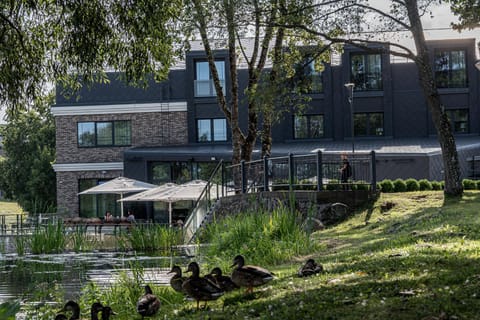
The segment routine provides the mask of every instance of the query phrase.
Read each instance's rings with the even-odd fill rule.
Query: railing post
[[[318,150],[316,155],[317,173],[317,191],[322,191],[323,189],[323,171],[322,154],[321,150]]]
[[[268,163],[268,156],[264,156],[263,158],[264,174],[264,185],[263,190],[265,191],[269,191],[269,177],[268,170],[269,172]]]
[[[373,192],[376,192],[376,156],[375,151],[372,150],[371,153],[371,165],[372,175],[371,188]]]
[[[224,163],[222,160],[221,169],[221,181],[222,197],[226,196],[225,195],[226,182],[225,179],[225,170]]]
[[[291,191],[293,190],[294,176],[294,161],[293,154],[291,153],[289,153],[288,163],[289,165],[289,191]]]
[[[242,193],[246,193],[247,187],[247,176],[246,171],[245,160],[241,160],[240,164],[241,170],[241,189]]]

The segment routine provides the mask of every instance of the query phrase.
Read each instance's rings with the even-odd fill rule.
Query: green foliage
[[[420,181],[419,179],[419,190],[422,191],[428,191],[433,189],[432,184],[431,182],[425,179],[421,179]]]
[[[20,309],[20,301],[16,300],[11,302],[9,301],[0,304],[0,318],[4,320],[15,320],[16,318],[16,314]]]
[[[31,236],[30,243],[31,250],[33,254],[52,253],[60,253],[64,252],[66,245],[66,240],[63,231],[63,223],[59,222],[50,222],[45,225],[40,225],[35,228]]]
[[[128,234],[125,234],[126,240],[131,246],[132,250],[143,251],[155,251],[159,250],[168,251],[175,245],[182,244],[183,242],[181,231],[175,228],[171,228],[167,226],[163,226],[155,224],[149,225],[132,225]]]
[[[381,192],[387,193],[392,192],[394,192],[394,186],[393,182],[389,179],[384,179],[379,183],[381,188]]]
[[[48,212],[55,211],[56,197],[56,178],[51,164],[55,159],[55,132],[54,119],[48,108],[53,101],[51,97],[45,100],[38,100],[35,109],[16,113],[14,117],[10,117],[7,125],[1,130],[6,158],[0,162],[0,188],[6,192],[6,196],[15,199],[24,211],[37,212]]]
[[[476,189],[480,190],[480,180],[476,180]]]
[[[432,190],[441,190],[442,188],[442,184],[440,182],[436,181],[432,181],[431,183],[432,187]]]
[[[393,181],[394,191],[395,192],[403,192],[407,191],[407,187],[405,181],[402,179],[396,179]]]
[[[340,190],[342,187],[339,180],[335,179],[330,179],[332,180],[329,180],[326,186],[325,185],[326,190],[332,191],[336,190]]]
[[[19,234],[12,239],[14,239],[14,243],[17,255],[22,256],[25,254],[27,249],[28,249],[30,240],[28,236],[24,234]]]
[[[405,181],[405,182],[407,189],[406,191],[418,191],[420,189],[420,185],[418,181],[416,179],[410,178],[406,180]]]
[[[270,212],[265,211],[255,212],[249,212],[223,218],[208,226],[202,237],[203,241],[211,244],[206,249],[205,256],[211,258],[216,263],[229,263],[236,254],[243,254],[253,263],[273,265],[288,260],[297,255],[306,254],[316,247],[310,240],[309,235],[302,227],[299,216],[286,207],[280,207]]]
[[[71,247],[73,251],[78,252],[83,252],[90,251],[96,248],[98,244],[98,242],[95,237],[89,237],[86,231],[81,228],[75,228],[72,233],[68,234],[67,238],[67,242],[70,248]]]
[[[472,29],[480,27],[480,4],[478,1],[470,0],[449,0],[451,7],[452,12],[458,17],[459,22],[452,24],[453,28],[460,31],[466,29]]]
[[[463,188],[466,190],[472,190],[476,189],[476,182],[475,180],[467,179],[463,179],[462,182]]]

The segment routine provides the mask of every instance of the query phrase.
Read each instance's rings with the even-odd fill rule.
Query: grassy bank
[[[311,234],[314,250],[302,256],[295,256],[279,265],[265,265],[276,273],[276,278],[267,286],[257,290],[254,297],[244,295],[244,290],[229,293],[216,302],[210,302],[208,310],[194,311],[194,303],[182,301],[171,292],[165,293],[165,288],[153,288],[162,298],[163,305],[156,319],[413,319],[480,319],[480,191],[467,191],[461,200],[444,200],[442,192],[438,191],[384,194],[373,204],[356,213],[352,218],[337,226]],[[134,302],[125,300],[120,293],[125,292],[120,283],[107,292],[90,292],[87,300],[96,299],[109,304],[119,313],[115,320],[132,319],[136,316]],[[299,278],[295,275],[299,265],[309,257],[324,265],[325,273],[309,278]],[[246,248],[239,248],[250,263]]]

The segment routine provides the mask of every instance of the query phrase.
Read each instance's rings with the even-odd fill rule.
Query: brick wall
[[[78,216],[79,212],[79,200],[78,195],[79,189],[79,185],[78,181],[81,179],[112,179],[122,175],[122,170],[116,170],[114,171],[107,171],[105,172],[101,171],[57,172],[57,212],[70,216]]]
[[[187,122],[187,112],[168,112],[128,114],[59,116],[56,117],[56,143],[57,157],[56,162],[59,164],[65,163],[118,162],[123,161],[123,151],[133,147],[152,146],[173,145],[186,144],[188,139]],[[78,148],[77,139],[77,122],[92,121],[110,121],[112,120],[131,120],[132,136],[132,145],[127,147],[109,147],[87,148]]]

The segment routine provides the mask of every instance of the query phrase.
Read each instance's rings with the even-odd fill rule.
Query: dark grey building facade
[[[231,135],[225,116],[218,106],[205,55],[202,51],[192,51],[186,55],[184,67],[171,70],[168,80],[161,83],[150,82],[146,90],[127,86],[113,74],[108,74],[112,82],[82,89],[77,99],[66,99],[58,92],[56,104],[52,109],[57,125],[57,160],[54,166],[57,173],[58,204],[70,213],[84,216],[101,215],[105,209],[116,210],[114,203],[110,208],[99,197],[83,199],[76,194],[90,186],[121,175],[158,184],[170,181],[181,182],[198,178],[206,178],[218,159],[231,160]],[[326,152],[377,151],[377,178],[424,178],[435,180],[442,180],[442,161],[435,130],[419,82],[414,62],[391,61],[390,55],[366,52],[353,47],[346,47],[338,64],[326,64],[322,72],[309,65],[302,69],[311,81],[308,106],[301,113],[295,112],[285,113],[273,129],[273,155],[309,153],[319,149]],[[442,102],[449,116],[456,139],[464,177],[469,177],[468,158],[480,154],[480,72],[474,66],[477,48],[475,39],[429,41],[430,54]],[[216,62],[225,93],[229,99],[228,55],[226,51],[217,51]],[[245,96],[240,95],[240,117],[243,128],[247,125]],[[247,84],[247,69],[239,69],[240,93]],[[344,86],[353,82],[353,92]],[[253,157],[260,157],[260,150],[255,150]],[[160,212],[165,208],[152,208]]]

